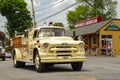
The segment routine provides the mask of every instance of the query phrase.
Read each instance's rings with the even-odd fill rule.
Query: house
[[[92,24],[78,28],[77,28],[70,30],[65,31],[67,32],[67,36],[75,36],[77,40],[78,35],[79,36],[82,36],[83,41],[84,39],[85,45],[86,54],[99,55],[104,55],[108,54],[108,50],[106,46],[106,48],[102,47],[107,44],[109,41],[112,45],[113,49],[115,55],[120,55],[120,19],[110,19],[112,20],[108,20]]]

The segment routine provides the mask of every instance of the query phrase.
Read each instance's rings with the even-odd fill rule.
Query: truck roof
[[[43,26],[34,28],[32,29],[36,30],[42,28],[56,28],[65,29],[63,27],[55,26]]]

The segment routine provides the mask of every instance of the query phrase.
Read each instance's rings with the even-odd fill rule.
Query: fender
[[[20,48],[14,48],[14,49],[17,59],[22,59],[21,50]],[[13,55],[14,55],[14,54],[13,53]]]

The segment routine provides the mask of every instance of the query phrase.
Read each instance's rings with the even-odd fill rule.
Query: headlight
[[[78,44],[80,45],[80,48],[83,48],[84,47],[83,43]]]
[[[49,47],[48,46],[48,43],[44,43],[43,46],[45,48]]]

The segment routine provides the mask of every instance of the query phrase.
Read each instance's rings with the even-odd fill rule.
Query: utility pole
[[[36,23],[35,14],[34,5],[33,0],[31,0],[32,8],[33,20],[33,26],[36,27]]]

